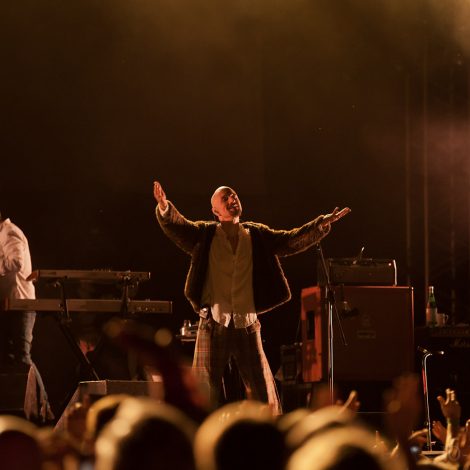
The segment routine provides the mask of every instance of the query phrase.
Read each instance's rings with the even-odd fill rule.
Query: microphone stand
[[[429,401],[429,396],[427,374],[427,359],[434,354],[430,351],[424,350],[422,360],[422,374],[423,390],[425,405],[425,423],[426,431],[427,447],[429,451],[432,451],[432,434],[430,414]]]
[[[424,348],[418,346],[417,350],[423,354],[422,361],[422,376],[423,390],[425,406],[425,422],[427,442],[427,447],[429,451],[432,451],[432,427],[430,414],[429,399],[428,379],[427,366],[427,362],[428,358],[434,355],[434,352],[428,350]],[[436,351],[437,354],[442,355],[445,353],[442,351]]]
[[[317,243],[316,246],[320,259],[325,282],[325,287],[326,291],[325,294],[328,316],[327,326],[328,332],[328,385],[329,389],[330,403],[334,405],[334,340],[333,313],[334,313],[337,321],[343,346],[348,346],[345,336],[340,317],[338,311],[335,298],[335,293],[330,281],[329,271],[326,264],[322,248],[320,243]]]
[[[52,285],[60,290],[61,300],[61,310],[59,313],[58,321],[58,325],[72,349],[76,357],[79,361],[79,365],[85,369],[80,371],[86,374],[88,380],[91,376],[93,380],[99,380],[99,376],[85,353],[83,353],[69,327],[72,321],[69,309],[68,310],[66,287],[66,278],[56,279],[56,282]]]

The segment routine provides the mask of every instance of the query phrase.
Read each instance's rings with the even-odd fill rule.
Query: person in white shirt
[[[251,222],[240,222],[242,205],[235,191],[227,186],[217,188],[211,198],[212,211],[218,221],[191,221],[182,216],[168,199],[159,182],[154,182],[154,196],[158,204],[156,211],[157,218],[165,234],[192,258],[185,286],[185,295],[200,318],[193,362],[193,370],[208,391],[210,399],[214,406],[218,406],[223,373],[229,358],[234,358],[245,387],[248,398],[268,403],[275,414],[281,414],[281,407],[272,373],[263,350],[258,315],[268,311],[288,301],[291,295],[278,258],[300,252],[319,242],[331,229],[331,224],[350,212],[349,207],[340,211],[337,207],[331,214],[318,217],[301,227],[290,230],[274,230],[262,224]]]
[[[28,241],[22,230],[8,219],[3,220],[0,214],[0,299],[35,299],[35,288],[32,281],[27,279],[32,270],[31,258]],[[0,314],[0,347],[1,351],[0,360],[0,365],[13,366],[31,366],[31,346],[36,313],[32,311],[13,311]]]

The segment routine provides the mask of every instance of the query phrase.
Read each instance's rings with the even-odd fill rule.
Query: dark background
[[[104,0],[32,1],[5,2],[0,9],[1,104],[0,123],[0,209],[24,230],[30,241],[34,268],[150,270],[152,281],[141,285],[139,297],[174,301],[173,316],[154,320],[177,331],[185,318],[197,320],[182,294],[189,259],[164,237],[155,220],[152,180],[159,179],[172,202],[190,219],[210,218],[210,195],[221,183],[235,187],[242,201],[245,220],[258,220],[278,229],[297,226],[338,206],[350,206],[353,212],[335,225],[323,246],[326,257],[354,257],[364,245],[364,257],[396,259],[399,285],[414,286],[416,324],[424,323],[425,287],[434,283],[439,310],[449,313],[454,323],[469,322],[468,288],[469,240],[469,180],[468,61],[470,52],[469,7],[458,1],[413,1],[343,0],[245,1]],[[301,288],[316,284],[316,252],[312,251],[282,261],[294,295],[291,303],[262,317],[266,350],[275,371],[279,365],[279,346],[297,341]],[[37,335],[37,348],[52,346],[46,327]]]

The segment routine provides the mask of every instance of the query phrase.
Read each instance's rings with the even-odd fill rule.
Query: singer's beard
[[[242,212],[242,211],[241,207],[231,207],[229,210],[230,213],[232,217],[240,217]]]

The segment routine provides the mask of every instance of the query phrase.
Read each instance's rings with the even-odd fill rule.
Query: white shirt
[[[31,259],[28,242],[22,230],[10,221],[10,218],[0,222],[0,298],[16,298],[20,299],[24,298],[35,299],[35,289],[34,284],[26,279],[30,275],[32,270]]]
[[[237,248],[234,254],[230,241],[220,225],[217,226],[210,246],[208,269],[202,295],[202,305],[210,305],[213,319],[226,327],[229,323],[232,316],[235,328],[244,328],[255,322],[257,318],[254,303],[252,276],[253,263],[251,237],[249,231],[240,224],[239,227]]]

